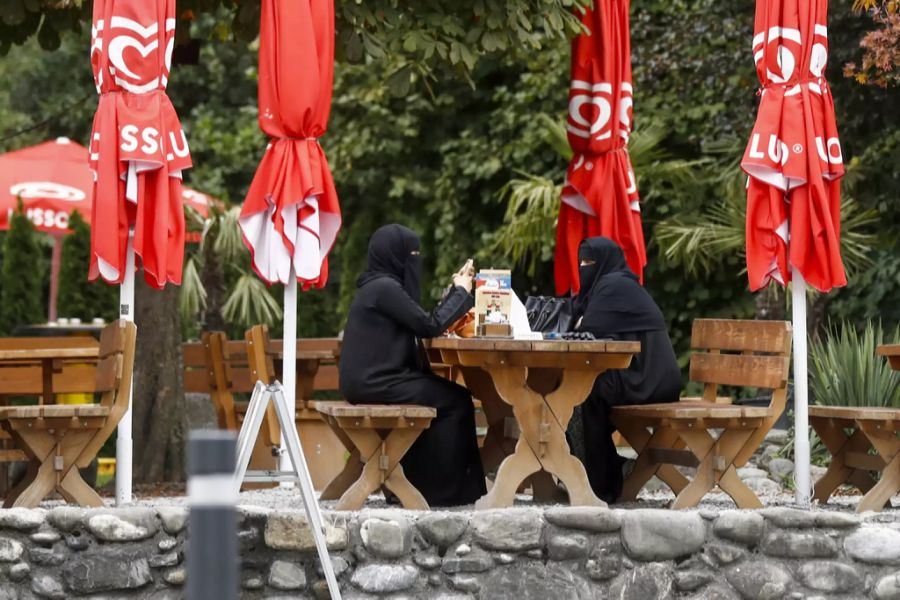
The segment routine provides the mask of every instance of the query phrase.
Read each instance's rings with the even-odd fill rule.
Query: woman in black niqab
[[[681,374],[662,313],[647,291],[640,285],[638,277],[628,268],[622,249],[609,238],[595,237],[584,240],[579,247],[579,268],[580,290],[574,302],[576,330],[590,332],[594,337],[641,342],[641,351],[634,358],[628,369],[606,371],[599,376],[589,397],[581,409],[585,442],[585,466],[593,491],[607,502],[615,502],[621,493],[623,482],[622,463],[611,437],[615,430],[609,419],[609,412],[613,406],[674,402],[678,400],[681,388]]]
[[[469,505],[487,492],[475,433],[474,409],[471,395],[465,388],[432,373],[420,343],[421,338],[438,336],[473,306],[471,292],[471,273],[457,272],[453,286],[439,305],[428,313],[419,304],[421,292],[421,262],[419,238],[412,230],[393,223],[380,228],[370,237],[367,270],[360,275],[344,332],[339,367],[341,392],[348,402],[356,404],[418,404],[437,408],[437,416],[422,433],[401,461],[406,476],[432,506]]]

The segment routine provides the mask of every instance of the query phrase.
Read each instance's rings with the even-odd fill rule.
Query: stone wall
[[[614,510],[558,507],[522,508],[476,512],[417,512],[386,510],[326,514],[332,560],[346,597],[533,599],[602,598],[649,600],[656,598],[730,599],[839,598],[900,599],[900,519],[893,511],[862,516],[838,512],[769,508],[758,511],[677,511],[646,509]],[[182,507],[87,510],[65,507],[46,510],[0,510],[0,598],[182,598],[185,578],[186,510]],[[268,511],[246,507],[241,510],[240,531],[242,598],[327,598],[304,511]]]

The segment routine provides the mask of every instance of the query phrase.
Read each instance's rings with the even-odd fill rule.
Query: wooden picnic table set
[[[696,506],[705,494],[719,487],[742,509],[763,506],[759,499],[737,476],[785,409],[791,345],[791,325],[785,321],[698,319],[693,323],[690,380],[703,386],[702,395],[667,404],[615,407],[611,420],[637,456],[620,500],[633,500],[654,474],[676,493],[673,509]],[[486,473],[496,472],[488,493],[476,502],[476,509],[512,506],[517,492],[530,485],[536,501],[557,501],[563,488],[571,505],[604,506],[591,489],[582,463],[572,455],[565,434],[575,408],[587,398],[598,375],[609,369],[627,369],[641,345],[627,341],[520,340],[503,338],[459,338],[454,336],[423,340],[434,370],[466,386],[483,412],[488,429],[481,440],[481,454]],[[118,321],[104,328],[99,343],[91,338],[0,338],[0,397],[41,396],[38,405],[0,407],[0,425],[17,447],[0,454],[3,461],[28,459],[28,475],[6,498],[5,506],[34,506],[55,490],[72,503],[101,506],[99,495],[77,473],[94,458],[126,410],[136,340],[134,324]],[[400,459],[436,415],[431,406],[353,405],[339,399],[337,366],[341,341],[336,338],[298,339],[295,421],[312,478],[321,500],[336,500],[339,511],[360,509],[370,494],[386,487],[409,509],[428,509],[426,501],[404,475]],[[811,406],[809,420],[833,456],[830,467],[816,485],[815,498],[824,503],[839,485],[849,482],[865,493],[858,510],[880,510],[900,488],[900,409]],[[246,398],[257,380],[272,384],[281,374],[282,341],[270,339],[266,326],[254,326],[242,340],[229,340],[223,332],[204,332],[201,341],[183,344],[185,392],[209,394],[220,428],[239,430],[247,408]],[[281,436],[275,415],[267,413],[250,463],[258,468],[275,468]],[[732,403],[731,395],[741,388],[772,390],[768,407]],[[100,393],[99,404],[52,405],[56,393]],[[878,348],[895,369],[900,369],[900,344]],[[690,478],[677,466],[695,467]]]

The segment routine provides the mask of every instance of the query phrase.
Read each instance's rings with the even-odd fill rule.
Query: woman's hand
[[[471,260],[468,260],[458,272],[453,275],[453,285],[464,288],[467,292],[471,293],[472,289],[472,282],[474,275],[474,267]]]

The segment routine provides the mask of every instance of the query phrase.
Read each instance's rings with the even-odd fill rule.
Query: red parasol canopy
[[[578,35],[572,42],[571,85],[569,94],[568,139],[575,155],[568,167],[558,222],[555,264],[556,293],[577,292],[579,287],[577,249],[583,238],[602,235],[616,241],[623,249],[630,268],[641,277],[646,261],[645,247],[640,217],[639,198],[634,174],[626,147],[632,127],[632,83],[628,0],[596,0],[593,7],[582,16],[582,22],[592,33]]]
[[[94,188],[87,147],[65,138],[64,137],[0,155],[0,230],[9,229],[9,215],[16,209],[18,199],[21,198],[27,215],[38,230],[53,234],[69,234],[68,224],[71,213],[78,209],[85,221],[91,222]],[[217,201],[202,193],[185,186],[182,190],[182,200],[205,217],[209,214],[210,204]]]
[[[784,284],[791,280],[791,267],[796,267],[809,284],[821,291],[847,285],[840,253],[840,179],[844,170],[832,96],[824,76],[828,52],[827,29],[827,0],[757,0],[754,43],[754,58],[761,86],[758,116],[741,164],[749,178],[746,234],[749,283],[752,290],[758,290],[774,279]]]
[[[243,205],[240,220],[244,240],[253,255],[253,269],[264,281],[288,283],[292,266],[298,282],[305,287],[323,287],[328,279],[327,255],[333,245],[341,223],[340,207],[327,160],[318,140],[326,131],[332,94],[334,39],[333,0],[262,0],[259,59],[259,126],[271,138]]]
[[[90,150],[90,163],[95,175],[95,202],[93,208],[91,279],[101,277],[109,283],[122,283],[125,275],[126,253],[129,228],[134,228],[134,250],[144,269],[145,278],[150,285],[161,289],[168,282],[181,283],[185,229],[181,190],[181,172],[191,166],[188,145],[174,108],[165,92],[171,63],[176,20],[175,0],[95,0],[93,7],[91,62],[100,99],[94,119]]]

